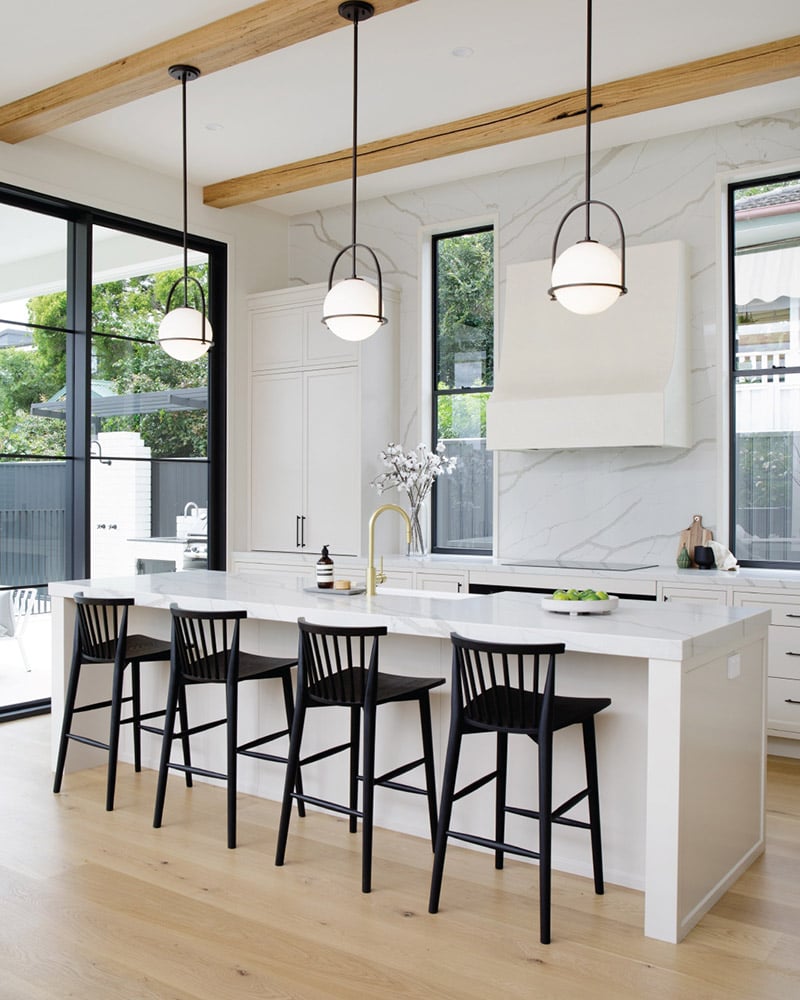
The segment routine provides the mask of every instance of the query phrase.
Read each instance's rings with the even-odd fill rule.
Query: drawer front
[[[800,630],[790,627],[771,625],[768,631],[768,673],[770,677],[777,677],[796,680],[800,681]]]
[[[744,592],[734,592],[733,597],[734,606],[752,607],[771,610],[772,616],[771,620],[773,625],[781,625],[800,628],[800,598],[796,595],[761,595]]]
[[[800,681],[780,678],[770,678],[768,682],[768,729],[772,734],[787,737],[800,738]]]

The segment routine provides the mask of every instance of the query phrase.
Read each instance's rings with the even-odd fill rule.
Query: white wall
[[[247,348],[245,299],[246,295],[287,285],[287,219],[257,206],[220,210],[203,206],[200,189],[191,188],[189,194],[189,231],[228,244],[229,421],[228,426],[228,548],[230,552],[245,545],[247,467],[245,449],[236,449],[236,431],[247,421]],[[182,228],[181,178],[167,177],[109,157],[95,154],[45,136],[13,146],[0,143],[0,181],[178,230]]]
[[[673,563],[679,534],[697,512],[718,537],[726,531],[722,372],[725,336],[720,248],[723,178],[755,176],[782,168],[800,168],[797,146],[800,110],[663,138],[595,153],[593,169],[593,197],[607,201],[621,213],[630,245],[678,239],[689,245],[692,315],[691,390],[694,445],[688,449],[631,448],[498,453],[497,555],[512,558],[531,556]],[[386,281],[402,290],[400,441],[412,447],[423,434],[427,403],[421,399],[420,371],[425,360],[420,350],[425,315],[420,290],[421,234],[483,220],[497,222],[500,331],[506,265],[549,257],[556,225],[567,208],[583,198],[583,158],[574,157],[368,201],[359,205],[359,239],[379,252]],[[349,240],[349,206],[292,218],[289,236],[289,274],[292,284],[325,281],[333,254]],[[642,331],[642,365],[647,363],[647,330]],[[593,227],[593,237],[612,239],[614,235]]]

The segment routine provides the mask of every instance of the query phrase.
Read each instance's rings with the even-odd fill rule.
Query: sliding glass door
[[[170,287],[181,271],[181,234],[0,186],[0,231],[6,235],[0,247],[0,716],[47,708],[50,690],[50,638],[47,584],[54,579],[113,576],[189,568],[224,567],[225,397],[224,390],[226,247],[213,241],[191,240],[190,268],[206,290],[216,345],[206,357],[191,363],[177,362],[160,349],[155,339]]]

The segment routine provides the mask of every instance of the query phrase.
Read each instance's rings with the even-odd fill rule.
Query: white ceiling
[[[360,91],[359,140],[363,142],[474,114],[582,88],[585,82],[585,0],[421,0],[360,25]],[[198,186],[345,147],[350,145],[352,26],[343,21],[343,29],[202,78],[188,86],[190,181]],[[0,103],[6,103],[251,5],[245,0],[151,0],[109,4],[108,0],[30,0],[7,5],[3,17],[4,45]],[[640,0],[595,0],[593,78],[599,83],[790,36],[800,33],[800,4],[795,0],[701,0],[672,0],[668,3],[644,3]],[[55,138],[175,176],[180,175],[180,99],[177,87],[53,132]],[[596,148],[800,107],[800,83],[797,79],[598,125],[592,137]],[[361,199],[579,152],[584,141],[581,128],[361,178],[359,188]],[[344,183],[268,200],[264,206],[290,215],[348,201],[349,185]],[[459,46],[474,50],[468,59],[452,55]]]

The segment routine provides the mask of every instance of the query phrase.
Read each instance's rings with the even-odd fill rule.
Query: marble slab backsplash
[[[799,169],[798,142],[800,110],[595,152],[592,176],[593,196],[611,203],[622,216],[629,245],[679,239],[687,244],[690,259],[692,445],[689,449],[661,448],[582,449],[496,453],[498,493],[495,514],[495,555],[504,558],[560,558],[673,564],[679,533],[698,512],[720,541],[727,542],[724,423],[723,372],[726,354],[720,246],[724,214],[722,176],[759,177],[779,166]],[[359,239],[378,252],[387,283],[401,290],[398,440],[411,447],[426,436],[427,401],[419,379],[430,332],[420,327],[427,310],[422,303],[420,235],[485,222],[497,226],[497,279],[500,352],[506,265],[549,257],[556,226],[566,209],[583,198],[583,157],[572,157],[366,201],[359,205]],[[289,233],[289,274],[292,285],[326,281],[333,255],[349,241],[350,207],[346,205],[293,218]],[[641,365],[647,365],[647,330],[642,330]],[[614,235],[592,230],[600,240]]]

